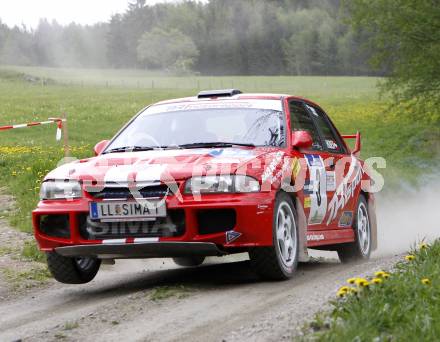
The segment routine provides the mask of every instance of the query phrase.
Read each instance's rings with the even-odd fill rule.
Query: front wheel
[[[55,252],[48,252],[46,255],[48,268],[53,277],[59,282],[69,284],[82,284],[87,283],[94,279],[100,267],[101,261],[100,259],[85,257],[71,258],[62,256]]]
[[[258,247],[249,251],[249,256],[253,267],[257,274],[264,278],[274,280],[283,280],[292,277],[297,266],[299,252],[298,243],[297,214],[292,201],[291,197],[284,193],[280,193],[277,197],[274,206],[272,232],[273,232],[273,246],[267,247]]]
[[[364,260],[369,258],[371,253],[371,247],[372,243],[371,238],[371,229],[368,211],[368,205],[364,196],[360,194],[355,215],[355,219],[353,227],[355,232],[355,241],[347,244],[341,245],[337,251],[341,262],[345,263],[360,260]]]

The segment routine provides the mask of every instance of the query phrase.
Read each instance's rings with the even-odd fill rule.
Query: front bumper
[[[197,255],[198,256],[219,256],[227,254],[218,248],[216,244],[212,243],[192,242],[145,242],[143,243],[134,243],[128,244],[124,243],[104,244],[95,244],[68,246],[55,248],[55,251],[62,256],[71,257],[94,257],[102,259],[140,258],[184,257]]]
[[[173,196],[166,199],[167,210],[183,210],[185,214],[185,230],[180,236],[172,237],[157,237],[154,242],[150,242],[141,245],[132,238],[128,237],[122,241],[103,239],[87,239],[80,233],[80,217],[89,213],[89,204],[92,199],[86,197],[74,200],[41,201],[32,213],[34,233],[41,250],[46,251],[51,251],[55,250],[60,253],[75,253],[71,255],[79,255],[85,251],[98,255],[111,255],[115,258],[144,257],[156,257],[176,256],[172,253],[183,253],[190,256],[193,249],[194,254],[202,252],[212,255],[231,252],[259,246],[272,246],[272,215],[275,192],[262,192],[247,194],[214,194],[204,195],[198,201],[191,196],[185,196],[180,200]],[[237,238],[231,240],[227,238],[227,232],[202,233],[199,226],[198,215],[200,211],[212,209],[233,209],[236,214],[235,224],[229,231],[239,233]],[[46,215],[67,215],[70,233],[68,237],[57,237],[46,234],[40,229],[40,219]],[[167,243],[179,243],[171,245]],[[171,251],[176,248],[175,252]]]

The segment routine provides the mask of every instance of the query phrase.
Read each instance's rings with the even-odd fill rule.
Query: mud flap
[[[302,204],[297,197],[295,200],[296,201],[295,205],[298,216],[298,227],[299,249],[299,262],[307,262],[311,259],[310,258],[308,254],[307,243],[307,222],[306,218]]]

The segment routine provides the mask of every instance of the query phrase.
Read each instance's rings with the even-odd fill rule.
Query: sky
[[[40,18],[46,18],[50,21],[55,18],[61,24],[67,24],[74,22],[81,24],[92,24],[99,22],[108,21],[112,14],[122,13],[126,10],[129,0],[0,0],[0,17],[1,21],[9,26],[20,25],[24,24],[29,28],[35,28],[38,24]],[[147,4],[153,4],[159,2],[165,2],[166,0],[147,0]],[[177,0],[167,0],[171,1]]]

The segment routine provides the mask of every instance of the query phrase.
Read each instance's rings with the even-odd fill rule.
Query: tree
[[[32,51],[32,41],[30,35],[23,34],[17,26],[12,29],[8,30],[4,38],[3,37],[4,41],[0,41],[1,45],[0,52],[0,62],[6,64],[27,65],[31,65],[33,56]]]
[[[128,0],[127,11],[112,16],[108,22],[89,25],[68,24],[64,26],[52,21],[42,20],[34,31],[24,27],[10,28],[0,23],[0,62],[61,67],[95,67],[136,68],[140,67],[163,68],[185,73],[192,69],[204,74],[215,75],[277,75],[286,74],[309,75],[363,75],[372,73],[366,61],[369,56],[368,50],[362,51],[359,47],[372,35],[365,32],[355,32],[340,20],[340,0],[218,0],[200,1],[192,0],[161,2],[151,5],[145,0]],[[382,68],[377,73],[384,74],[388,69]],[[146,38],[151,40],[147,43],[141,44]]]
[[[109,26],[109,31],[107,37],[107,57],[110,65],[117,68],[128,67],[130,66],[127,61],[129,52],[127,48],[127,42],[124,31],[123,26],[124,21],[122,15],[116,13],[111,19]]]
[[[407,104],[416,112],[423,116],[429,113],[434,121],[439,121],[440,89],[440,4],[437,0],[374,0],[351,0],[345,2],[349,21],[357,31],[363,31],[368,33],[367,48],[373,51],[371,62],[376,69],[388,69],[391,75],[384,84],[383,89],[392,93],[397,102]]]
[[[152,68],[173,70],[182,73],[189,72],[193,66],[195,58],[200,54],[196,46],[190,37],[175,29],[173,29],[166,31],[159,28],[154,28],[152,31],[144,33],[139,41],[139,44],[137,50],[139,60],[145,63],[145,65]]]

